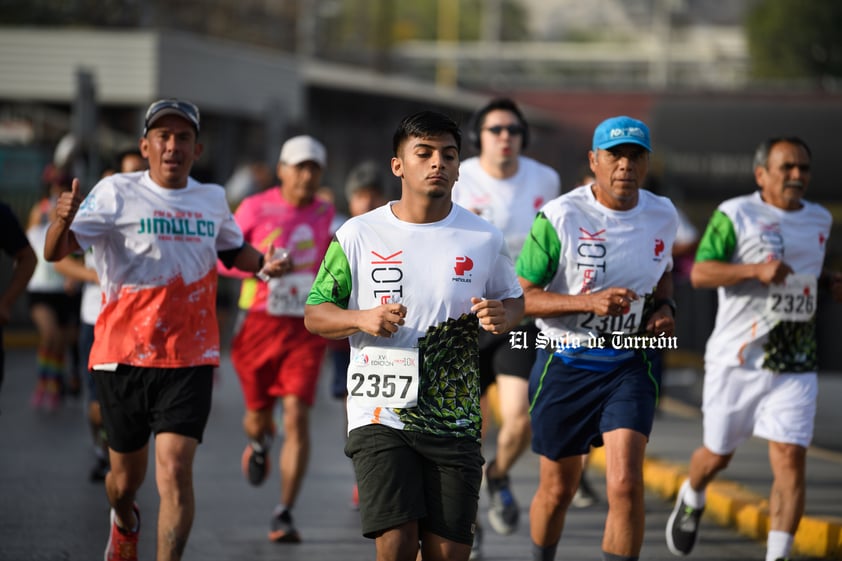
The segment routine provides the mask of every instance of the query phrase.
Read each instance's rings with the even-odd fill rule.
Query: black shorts
[[[151,434],[169,432],[193,438],[200,442],[210,413],[213,382],[213,366],[207,365],[182,368],[146,368],[120,364],[115,372],[105,371],[93,371],[101,406],[109,447],[119,453],[127,453],[139,450],[147,444]]]
[[[58,325],[64,327],[78,324],[79,306],[77,302],[73,297],[61,292],[29,292],[28,297],[29,309],[37,305],[42,305],[47,307],[54,312]]]
[[[660,384],[660,374],[653,369],[652,356],[649,352],[636,351],[635,356],[618,364],[615,368],[606,372],[597,372],[567,365],[553,353],[539,348],[529,384],[529,393],[533,451],[552,460],[588,453],[591,446],[603,446],[603,433],[620,428],[630,429],[649,437],[652,429]]]
[[[500,335],[496,335],[481,329],[479,335],[480,387],[480,393],[484,394],[490,385],[494,383],[497,375],[501,374],[514,376],[528,380],[536,355],[535,343],[539,330],[532,322],[519,326],[507,333]]]
[[[384,531],[417,519],[420,532],[429,532],[458,543],[472,544],[479,499],[483,460],[478,442],[470,438],[441,437],[412,431],[404,431],[377,424],[357,428],[350,431],[345,450],[346,455],[352,459],[359,490],[362,530],[365,537],[374,538]]]

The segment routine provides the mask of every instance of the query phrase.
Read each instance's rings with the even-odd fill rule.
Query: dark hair
[[[528,124],[519,108],[514,101],[508,98],[497,98],[492,100],[475,112],[470,121],[468,131],[469,141],[477,150],[481,150],[481,131],[486,115],[490,112],[496,110],[502,110],[511,112],[516,115],[523,129],[522,143],[521,146],[524,150],[528,145],[529,141],[529,129]]]
[[[437,111],[424,110],[404,117],[398,126],[393,136],[393,154],[397,156],[401,144],[410,137],[431,138],[449,134],[453,136],[458,151],[461,151],[461,132],[456,122],[448,116]]]
[[[799,137],[795,136],[789,137],[773,137],[765,140],[759,144],[755,151],[753,163],[753,168],[762,167],[767,167],[769,154],[774,145],[784,142],[794,144],[802,147],[807,153],[809,158],[812,159],[811,150],[805,141]]]
[[[115,170],[120,170],[124,159],[129,156],[135,156],[144,159],[142,154],[139,148],[134,147],[132,148],[128,148],[120,151],[115,154],[113,164]]]

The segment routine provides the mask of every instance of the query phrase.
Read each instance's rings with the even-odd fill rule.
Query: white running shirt
[[[455,184],[452,193],[453,201],[487,220],[503,232],[511,257],[516,259],[537,213],[544,204],[560,195],[560,178],[555,170],[528,157],[520,156],[518,162],[518,171],[513,177],[498,179],[491,176],[481,168],[479,157],[472,157],[460,163],[459,178]]]
[[[223,188],[214,184],[201,184],[191,178],[184,189],[168,189],[153,183],[148,171],[111,175],[101,180],[84,200],[70,228],[84,251],[93,246],[94,262],[103,295],[103,305],[95,326],[95,338],[90,357],[91,368],[119,363],[145,367],[171,368],[219,364],[219,337],[216,316],[217,252],[243,246],[243,236],[229,209]]]

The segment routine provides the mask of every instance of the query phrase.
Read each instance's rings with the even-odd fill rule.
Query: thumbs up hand
[[[58,219],[62,220],[68,224],[72,222],[76,214],[83,199],[80,192],[79,182],[78,178],[73,178],[70,191],[65,191],[60,194],[56,204],[56,214]]]

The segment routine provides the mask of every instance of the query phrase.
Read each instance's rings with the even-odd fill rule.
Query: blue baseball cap
[[[644,147],[646,150],[651,152],[650,135],[647,125],[641,121],[627,116],[617,116],[605,120],[596,127],[593,138],[593,150],[610,148],[622,144],[637,144]]]

